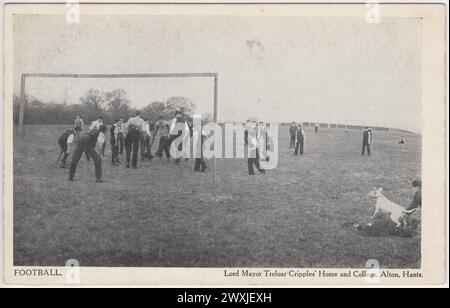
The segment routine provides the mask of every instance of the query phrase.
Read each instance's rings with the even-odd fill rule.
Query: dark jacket
[[[112,124],[114,125],[111,125],[110,130],[110,143],[114,145],[116,144],[116,138],[118,138],[118,134],[117,132],[117,137],[115,133],[117,125],[116,124]]]
[[[95,128],[90,131],[80,136],[78,140],[78,143],[84,146],[95,148],[96,142],[97,144],[97,139],[99,134],[99,130],[96,128]]]
[[[303,143],[305,138],[304,134],[303,129],[298,129],[297,132],[297,141],[301,143]]]
[[[82,128],[83,124],[83,123],[82,119],[76,119],[74,124],[76,124],[73,126]]]
[[[67,147],[67,142],[68,138],[71,134],[75,134],[75,131],[73,130],[67,130],[64,134],[60,136],[58,140],[58,144],[63,148],[63,147]]]
[[[291,136],[295,136],[297,129],[297,127],[295,126],[290,126],[290,127],[289,131]]]
[[[365,129],[367,130],[364,130],[363,135],[363,143],[366,144],[370,144],[372,141],[372,132],[373,131]]]
[[[408,208],[409,210],[414,209],[420,207],[421,207],[421,189],[418,189],[414,196],[414,197],[411,203]]]

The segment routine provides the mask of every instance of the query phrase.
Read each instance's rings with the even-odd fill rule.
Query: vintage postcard
[[[5,4],[3,8],[3,172],[4,252],[3,277],[5,285],[93,286],[97,285],[304,286],[332,285],[336,286],[441,285],[446,282],[448,230],[446,166],[446,62],[445,4],[381,4],[375,1],[357,4],[89,4],[70,1],[59,4]]]

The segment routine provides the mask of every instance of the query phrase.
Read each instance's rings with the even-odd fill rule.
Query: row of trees
[[[106,123],[111,123],[116,119],[121,118],[126,119],[134,115],[135,109],[131,104],[129,97],[125,90],[120,88],[107,92],[97,89],[89,89],[84,96],[79,98],[79,104],[70,104],[54,102],[43,102],[27,95],[24,113],[24,124],[72,124],[76,115],[78,115],[87,123],[101,116],[103,117]],[[162,115],[167,119],[172,118],[176,110],[180,110],[188,116],[192,116],[196,108],[195,104],[190,99],[183,97],[171,97],[165,102],[152,102],[140,110],[143,117],[155,121]],[[20,101],[19,97],[14,96],[14,123],[18,125],[19,119]],[[208,120],[212,119],[210,115],[204,115]]]

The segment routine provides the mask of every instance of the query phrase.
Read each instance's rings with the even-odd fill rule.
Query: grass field
[[[387,197],[403,206],[408,205],[414,193],[410,182],[421,175],[421,136],[405,134],[407,142],[404,146],[397,143],[401,136],[393,133],[375,132],[372,157],[360,156],[362,131],[323,129],[317,135],[306,128],[305,153],[304,157],[295,157],[289,147],[287,127],[280,129],[278,167],[264,175],[249,176],[245,159],[216,159],[216,180],[212,171],[202,174],[192,172],[193,159],[177,167],[164,159],[141,163],[138,170],[110,166],[109,144],[107,150],[108,156],[103,162],[104,184],[95,184],[93,163],[87,163],[83,158],[79,163],[75,183],[68,182],[68,169],[61,169],[55,165],[59,150],[56,140],[67,127],[61,126],[26,126],[26,135],[21,142],[14,137],[14,265],[64,265],[67,259],[77,259],[81,266],[209,267],[364,267],[367,259],[377,259],[383,268],[416,268],[420,266],[420,233],[412,238],[382,237],[365,237],[341,226],[348,222],[369,222],[374,209],[374,200],[367,195],[374,186],[382,186]],[[214,168],[213,160],[209,160],[210,169]]]

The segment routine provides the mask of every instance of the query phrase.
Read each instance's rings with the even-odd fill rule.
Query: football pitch
[[[375,131],[371,157],[361,155],[362,132],[357,130],[321,129],[318,134],[306,127],[305,155],[297,158],[289,147],[288,127],[279,127],[278,167],[262,175],[248,176],[246,159],[224,159],[208,160],[209,171],[205,173],[193,173],[193,158],[178,166],[164,158],[138,163],[139,169],[125,169],[125,155],[121,155],[122,166],[114,167],[110,164],[111,155],[109,143],[102,163],[104,184],[95,183],[93,161],[80,160],[74,182],[68,182],[68,169],[62,169],[55,163],[60,151],[57,142],[58,137],[69,127],[53,125],[25,125],[25,136],[21,139],[14,137],[14,265],[39,266],[64,266],[68,259],[77,259],[81,266],[172,267],[306,267],[364,268],[368,259],[377,259],[383,268],[420,268],[420,232],[412,238],[384,237],[365,237],[342,225],[353,222],[369,222],[376,202],[367,195],[375,187],[383,187],[383,192],[390,200],[407,207],[415,193],[411,181],[421,176],[421,136],[413,134],[403,134]],[[397,144],[403,135],[407,144]]]

